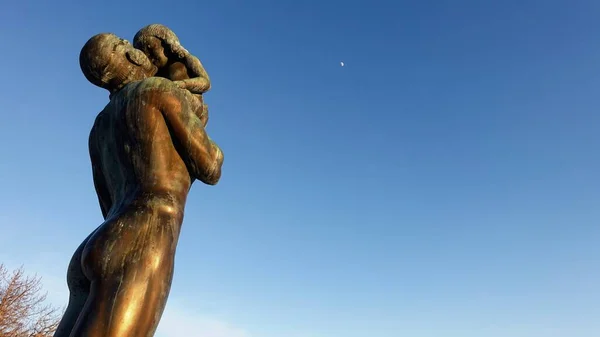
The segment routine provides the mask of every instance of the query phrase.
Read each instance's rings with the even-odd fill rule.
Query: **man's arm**
[[[176,99],[180,101],[175,104],[166,104],[162,107],[161,111],[168,126],[177,143],[180,154],[188,166],[192,176],[206,184],[213,185],[217,184],[221,175],[221,169],[223,161],[223,154],[219,147],[212,141],[205,131],[203,123],[193,110],[179,97],[174,96],[167,99],[170,101]]]

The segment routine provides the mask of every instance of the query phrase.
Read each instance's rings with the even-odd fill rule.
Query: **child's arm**
[[[209,77],[202,64],[199,59],[187,51],[181,44],[172,45],[172,51],[182,59],[181,62],[185,64],[190,78],[178,81],[175,81],[177,85],[195,94],[202,94],[209,90],[211,86]]]
[[[207,79],[200,77],[193,78],[175,81],[173,82],[180,88],[189,90],[192,94],[202,94],[210,89],[210,83]]]

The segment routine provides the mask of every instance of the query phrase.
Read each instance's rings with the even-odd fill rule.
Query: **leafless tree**
[[[51,337],[56,329],[60,319],[58,310],[49,305],[43,305],[47,295],[41,293],[42,287],[39,277],[29,277],[25,276],[22,267],[11,273],[7,270],[3,264],[0,264],[0,337]]]

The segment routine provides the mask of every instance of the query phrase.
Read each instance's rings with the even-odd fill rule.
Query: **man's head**
[[[178,38],[172,30],[165,26],[160,24],[151,24],[141,29],[136,34],[133,40],[133,46],[138,49],[142,50],[150,59],[154,65],[160,68],[166,66],[170,59],[173,58],[172,51],[173,47],[179,46],[180,42]]]
[[[79,60],[81,69],[87,79],[93,84],[106,89],[112,93],[119,90],[125,85],[129,83],[153,76],[157,70],[142,51],[136,49],[127,41],[122,39],[111,33],[102,33],[96,35],[89,39],[81,50]]]

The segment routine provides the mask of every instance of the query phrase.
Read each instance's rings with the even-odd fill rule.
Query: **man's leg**
[[[92,280],[90,295],[70,336],[75,337],[148,337],[153,336],[163,312],[170,289],[173,274],[174,252],[171,248],[173,242],[166,236],[156,233],[139,233],[136,242],[126,242],[128,249],[124,255],[111,255],[110,260],[117,263],[111,265],[104,275],[99,275]],[[115,244],[121,246],[112,251],[122,251],[124,240]]]
[[[93,233],[85,239],[76,250],[69,264],[67,272],[67,283],[70,293],[68,305],[53,337],[69,337],[74,326],[87,300],[90,290],[90,282],[83,273],[81,262],[81,257],[83,249]]]

